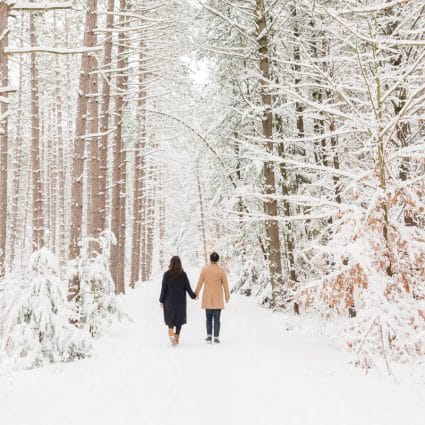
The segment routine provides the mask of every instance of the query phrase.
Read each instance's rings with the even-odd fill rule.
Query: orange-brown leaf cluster
[[[349,308],[354,308],[354,292],[355,288],[368,288],[368,282],[366,274],[362,267],[358,262],[355,265],[342,272],[332,279],[326,279],[322,288],[320,296],[330,307],[340,313]]]

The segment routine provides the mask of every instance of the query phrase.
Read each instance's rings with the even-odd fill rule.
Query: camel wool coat
[[[215,263],[211,263],[202,269],[195,292],[198,296],[204,284],[204,288],[202,298],[202,309],[224,309],[224,297],[227,301],[230,296],[227,275],[224,269]]]

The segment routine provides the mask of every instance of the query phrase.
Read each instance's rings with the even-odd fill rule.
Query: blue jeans
[[[206,321],[207,335],[212,335],[213,323],[214,321],[214,337],[219,337],[220,329],[220,319],[221,309],[206,309]]]

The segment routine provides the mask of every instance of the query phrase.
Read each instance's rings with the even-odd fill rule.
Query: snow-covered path
[[[327,344],[324,338],[292,332],[284,332],[282,316],[259,308],[252,300],[233,295],[231,302],[222,315],[222,345],[208,345],[204,343],[204,318],[199,302],[189,302],[189,324],[183,327],[180,347],[169,347],[158,301],[159,281],[137,288],[124,298],[125,308],[134,321],[114,326],[107,335],[97,342],[92,359],[67,364],[0,376],[0,425],[213,425],[271,425],[275,424],[296,425],[358,425],[423,424],[425,420],[425,388],[420,385],[393,385],[387,380],[364,376],[347,364],[344,355]]]

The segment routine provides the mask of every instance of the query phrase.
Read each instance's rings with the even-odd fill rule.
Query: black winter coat
[[[186,305],[186,291],[193,300],[196,296],[191,287],[186,273],[184,271],[179,274],[175,280],[169,271],[164,273],[162,283],[162,287],[159,301],[163,304],[164,316],[164,321],[167,326],[172,327],[185,324],[187,320]]]

